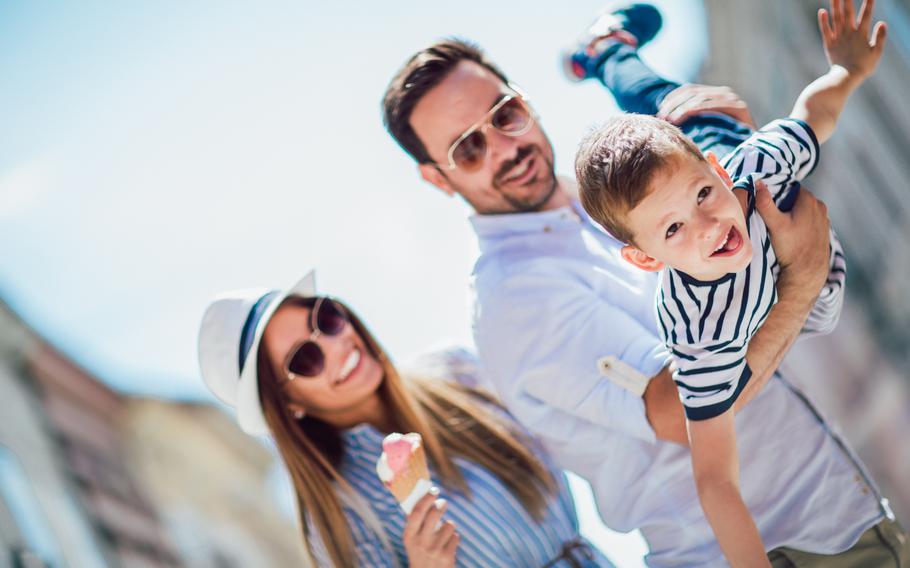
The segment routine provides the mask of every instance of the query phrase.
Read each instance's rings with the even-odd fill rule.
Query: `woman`
[[[578,535],[576,518],[564,477],[541,455],[528,450],[530,443],[503,410],[478,391],[445,381],[401,378],[377,342],[355,315],[335,300],[316,296],[313,272],[286,292],[240,292],[219,297],[206,310],[199,337],[200,364],[206,385],[223,401],[236,409],[240,426],[250,434],[271,434],[292,477],[305,543],[318,564],[328,566],[610,566],[609,562]],[[374,472],[383,437],[392,431],[421,433],[434,484],[441,488],[424,497],[407,517]]]

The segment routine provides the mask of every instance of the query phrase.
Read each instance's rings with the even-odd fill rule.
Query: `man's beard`
[[[520,148],[514,159],[504,164],[494,178],[493,187],[511,207],[510,210],[491,213],[523,213],[540,211],[553,195],[558,186],[552,159],[548,159],[541,150],[537,152],[538,156],[545,164],[545,178],[541,180],[534,180],[535,184],[545,183],[549,185],[542,195],[523,198],[512,195],[502,189],[498,181],[535,151],[537,145]]]

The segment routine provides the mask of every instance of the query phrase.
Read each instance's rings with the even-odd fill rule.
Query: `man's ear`
[[[728,189],[732,188],[733,184],[732,180],[727,172],[720,164],[715,154],[709,151],[705,155],[708,162],[724,183]]]
[[[651,272],[655,272],[660,270],[664,267],[664,263],[648,255],[639,249],[630,245],[625,245],[621,250],[621,255],[626,261],[643,270]]]
[[[421,177],[426,181],[435,186],[450,196],[454,196],[456,192],[447,178],[435,164],[419,164],[418,167]]]

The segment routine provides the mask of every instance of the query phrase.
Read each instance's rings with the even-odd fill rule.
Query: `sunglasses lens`
[[[519,132],[526,128],[530,123],[531,116],[529,110],[519,98],[512,98],[500,107],[494,114],[491,119],[492,126],[503,132],[508,133]]]
[[[288,371],[298,376],[315,377],[321,374],[324,368],[325,361],[323,352],[319,346],[313,341],[307,341],[300,345],[288,363]]]
[[[316,315],[316,323],[320,331],[327,335],[337,335],[343,330],[347,322],[347,317],[343,308],[338,304],[330,299],[326,298],[321,304]]]
[[[486,154],[486,142],[484,134],[477,129],[461,141],[454,150],[452,156],[456,166],[467,172],[475,171],[481,166]]]

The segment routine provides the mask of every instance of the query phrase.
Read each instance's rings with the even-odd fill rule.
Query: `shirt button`
[[[543,230],[545,231],[543,232],[550,233],[552,230],[553,229],[549,226],[544,226]]]

